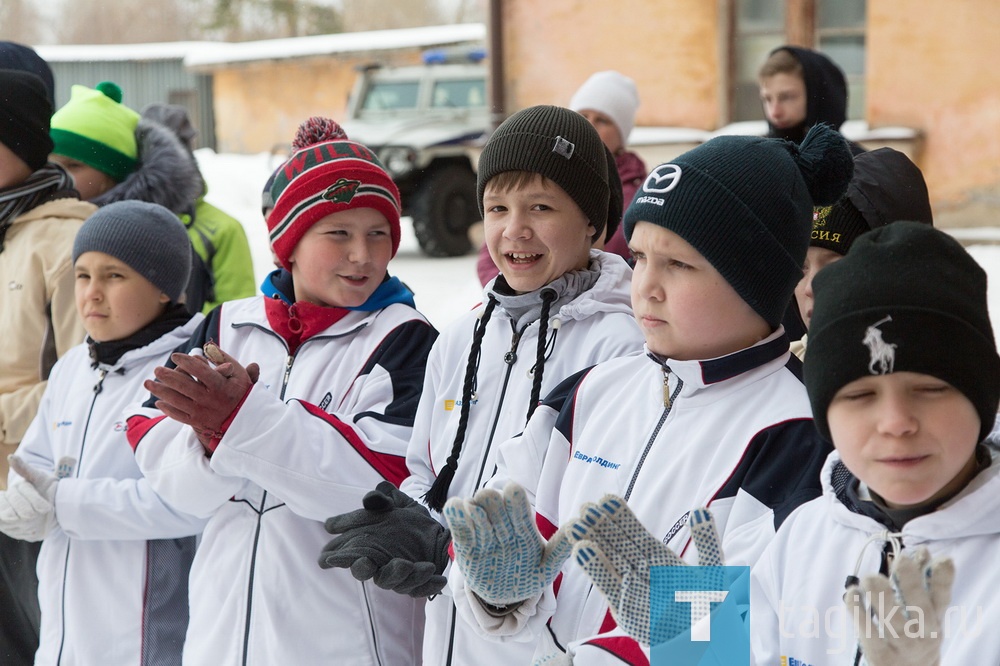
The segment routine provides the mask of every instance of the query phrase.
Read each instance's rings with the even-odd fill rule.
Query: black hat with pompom
[[[848,143],[838,132],[824,125],[815,125],[799,145],[785,140],[740,136],[719,136],[652,170],[630,204],[623,221],[625,237],[630,240],[637,222],[650,222],[678,234],[704,256],[750,306],[773,328],[778,327],[801,273],[809,242],[814,206],[834,204],[844,193],[853,173],[853,162]]]

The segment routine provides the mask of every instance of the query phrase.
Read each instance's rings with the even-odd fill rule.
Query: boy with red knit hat
[[[191,573],[191,619],[184,649],[184,663],[313,663],[402,664],[416,661],[422,634],[422,602],[355,580],[348,571],[324,572],[315,566],[315,554],[327,539],[322,520],[338,507],[353,508],[368,489],[384,479],[398,485],[406,474],[405,455],[429,350],[438,333],[413,307],[412,293],[386,270],[399,245],[399,193],[388,174],[368,147],[348,140],[336,122],[312,118],[300,128],[291,157],[278,172],[272,189],[276,206],[267,220],[272,246],[282,268],[268,279],[274,294],[225,303],[214,310],[188,343],[189,354],[173,353],[171,367],[156,368],[156,380],[144,384],[155,396],[129,418],[129,438],[140,466],[157,492],[183,510],[209,518]]]

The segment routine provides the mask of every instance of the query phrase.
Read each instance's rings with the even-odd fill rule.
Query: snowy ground
[[[408,219],[403,219],[400,250],[390,265],[390,271],[401,279],[414,291],[417,306],[439,329],[449,324],[454,318],[480,301],[481,291],[475,269],[476,257],[474,253],[464,257],[445,259],[430,259],[421,253]],[[280,162],[279,158],[266,153],[254,155],[217,154],[209,149],[201,149],[195,152],[209,187],[208,200],[243,222],[250,242],[258,284],[272,268],[266,230],[260,211],[260,193],[267,178]],[[994,330],[1000,334],[1000,229],[977,229],[969,232],[956,232],[990,276],[990,309]]]

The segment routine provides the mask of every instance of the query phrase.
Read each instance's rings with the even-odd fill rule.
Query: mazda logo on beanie
[[[682,172],[681,167],[675,164],[664,164],[655,168],[647,177],[642,188],[643,192],[661,194],[669,192],[677,186],[680,180]]]

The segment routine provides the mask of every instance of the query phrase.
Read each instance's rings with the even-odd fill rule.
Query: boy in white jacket
[[[557,528],[576,517],[582,505],[612,493],[624,498],[655,539],[691,559],[689,513],[696,506],[712,507],[733,564],[752,564],[792,509],[819,494],[819,469],[830,448],[819,439],[811,422],[808,401],[780,321],[801,273],[814,205],[834,202],[843,192],[851,176],[852,162],[845,140],[827,127],[816,127],[799,147],[783,140],[720,136],[651,171],[626,213],[625,231],[636,260],[632,284],[632,305],[646,340],[646,354],[610,360],[565,382],[536,412],[521,437],[502,444],[495,484],[470,499],[453,499],[446,508],[456,560],[451,582],[459,613],[484,633],[504,641],[543,638],[538,659],[575,659],[575,663],[644,663],[646,658],[636,642],[618,632],[608,604],[579,567],[562,564],[568,553],[569,531]]]
[[[413,306],[412,293],[386,270],[400,240],[398,189],[371,150],[348,139],[335,122],[312,118],[300,127],[291,157],[279,170],[274,182],[275,208],[267,220],[273,249],[282,266],[267,279],[267,295],[224,303],[211,313],[187,345],[193,354],[172,354],[173,367],[158,368],[146,386],[157,399],[129,418],[129,434],[140,466],[160,493],[208,520],[191,572],[191,619],[184,649],[184,664],[416,664],[419,659],[423,619],[422,602],[355,580],[347,571],[323,572],[316,565],[316,554],[327,539],[322,520],[333,511],[353,509],[366,491],[384,479],[398,484],[406,476],[405,455],[429,351],[437,332]]]
[[[447,559],[447,530],[407,498],[422,500],[437,514],[448,497],[471,495],[489,481],[496,469],[498,444],[520,433],[540,399],[566,377],[602,361],[642,350],[642,337],[632,315],[629,299],[630,268],[619,256],[590,249],[594,241],[605,237],[606,227],[616,227],[621,215],[620,187],[614,160],[589,122],[577,112],[554,106],[537,106],[520,111],[502,123],[485,146],[479,162],[478,189],[488,249],[501,274],[485,285],[482,304],[446,329],[432,350],[406,462],[410,474],[398,491],[383,487],[379,502],[408,510],[384,513],[364,509],[328,520],[328,530],[342,533],[322,552],[321,565],[351,567],[356,576],[402,593],[424,596],[442,590]],[[451,597],[445,593],[428,602],[423,655],[424,664],[509,664],[529,661],[534,648],[529,644],[493,645],[476,635],[470,626],[457,622]],[[370,524],[378,519],[381,538],[372,540]],[[373,508],[373,497],[364,504]]]
[[[35,664],[179,664],[188,615],[187,578],[194,551],[194,536],[201,531],[204,521],[177,510],[154,492],[129,451],[122,412],[142,392],[142,383],[194,330],[203,317],[193,318],[179,302],[190,271],[190,246],[183,224],[168,210],[155,204],[132,201],[110,204],[92,215],[79,230],[73,246],[76,307],[88,333],[87,341],[71,349],[54,367],[36,415],[12,459],[8,490],[0,494],[0,530],[15,538],[43,542],[38,561],[41,638]]]
[[[983,664],[1000,662],[1000,635],[988,628],[1000,612],[995,569],[984,565],[1000,543],[1000,473],[994,453],[983,444],[994,423],[1000,394],[1000,365],[988,312],[986,274],[960,245],[946,234],[913,222],[898,222],[860,236],[843,259],[817,273],[805,378],[819,430],[836,446],[823,468],[823,495],[790,515],[751,573],[751,639],[756,662],[811,665]]]

